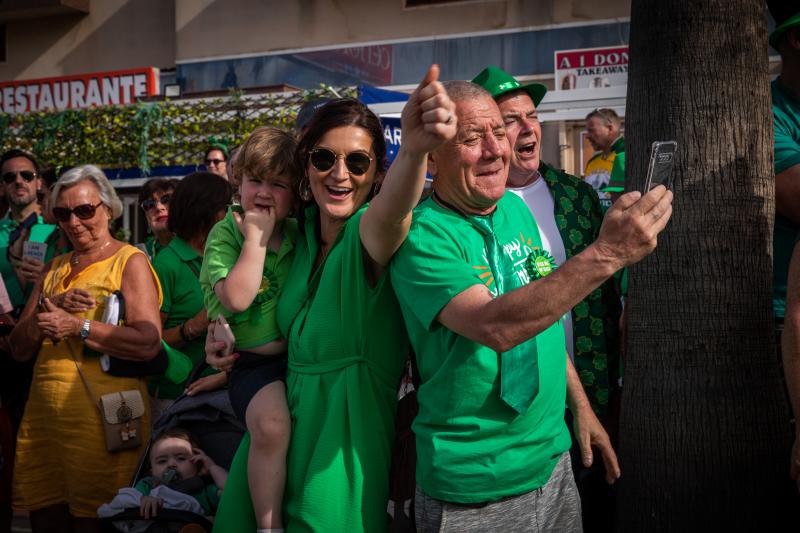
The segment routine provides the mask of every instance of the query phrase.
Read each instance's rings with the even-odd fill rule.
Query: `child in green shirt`
[[[285,459],[289,441],[290,421],[285,394],[286,342],[281,335],[276,322],[277,301],[291,266],[297,229],[295,220],[287,218],[295,205],[294,182],[298,173],[294,159],[296,141],[291,135],[276,128],[264,127],[255,130],[242,146],[234,168],[234,176],[239,185],[241,205],[230,209],[224,219],[216,224],[208,236],[200,278],[210,321],[222,314],[230,325],[235,338],[235,347],[238,357],[230,373],[229,393],[234,411],[245,423],[253,440],[248,457],[248,474],[250,490],[259,528],[269,528],[280,531],[282,527],[281,509],[286,473]]]

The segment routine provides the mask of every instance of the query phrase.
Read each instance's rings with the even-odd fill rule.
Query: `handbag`
[[[100,359],[101,369],[110,375],[117,377],[143,377],[164,374],[167,370],[169,361],[167,352],[163,347],[154,358],[147,361],[135,361],[118,358],[108,354],[101,355]],[[101,321],[113,325],[123,325],[125,318],[125,302],[121,291],[115,291],[105,298],[105,309]]]
[[[97,401],[68,340],[66,341],[68,349],[83,383],[92,402],[98,408],[103,428],[107,451],[111,453],[140,447],[142,443],[142,417],[145,411],[145,405],[140,391],[135,389],[116,392],[103,395]]]
[[[145,410],[142,396],[140,390],[127,390],[107,394],[100,397],[100,408],[107,451],[112,452],[136,448],[142,444],[141,420]]]

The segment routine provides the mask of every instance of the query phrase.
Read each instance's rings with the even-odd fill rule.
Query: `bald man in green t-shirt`
[[[626,194],[608,212],[598,240],[557,268],[550,252],[543,247],[537,226],[525,202],[505,190],[511,150],[500,111],[489,92],[470,82],[447,82],[444,87],[455,104],[459,130],[454,138],[429,155],[428,170],[433,177],[434,194],[416,209],[408,238],[392,260],[391,277],[417,359],[422,384],[418,391],[419,413],[413,424],[417,447],[416,530],[421,531],[511,530],[536,518],[542,530],[581,530],[580,505],[569,459],[570,438],[563,418],[566,398],[566,355],[561,317],[620,268],[640,260],[655,248],[656,238],[671,216],[672,193],[660,186],[642,197],[638,191]],[[611,482],[619,476],[619,467],[611,457],[605,457]]]

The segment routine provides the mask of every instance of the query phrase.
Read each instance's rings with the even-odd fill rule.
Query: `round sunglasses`
[[[5,184],[10,184],[15,182],[18,174],[26,182],[30,183],[32,181],[37,177],[36,172],[27,170],[23,170],[21,171],[11,171],[7,172],[2,175],[2,179]]]
[[[351,174],[359,176],[366,174],[370,167],[373,158],[366,153],[357,151],[351,152],[345,155],[340,155],[326,148],[316,148],[310,152],[310,162],[318,171],[323,172],[329,171],[335,164],[339,158],[343,158],[347,169]]]
[[[141,207],[144,211],[148,211],[155,208],[158,202],[165,206],[168,206],[171,199],[171,192],[163,195],[157,199],[147,199],[141,202]]]
[[[97,207],[98,207],[104,204],[100,202],[94,205],[90,204],[81,204],[71,209],[66,207],[52,207],[52,213],[58,222],[68,222],[70,219],[73,212],[77,218],[81,220],[88,220],[94,217]]]

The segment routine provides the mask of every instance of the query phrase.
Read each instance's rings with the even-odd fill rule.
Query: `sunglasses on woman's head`
[[[88,220],[94,217],[97,207],[104,204],[100,201],[97,205],[87,204],[81,204],[71,209],[64,207],[53,207],[52,210],[54,216],[58,222],[68,222],[70,219],[73,212],[77,218],[81,220]]]
[[[310,162],[319,172],[325,172],[331,169],[339,158],[343,158],[347,169],[352,175],[364,175],[368,171],[373,159],[366,153],[357,151],[349,153],[345,155],[339,155],[329,149],[323,148],[316,148],[310,154]]]
[[[17,175],[21,176],[25,182],[31,183],[36,177],[36,172],[27,170],[23,170],[21,171],[11,171],[7,172],[2,175],[2,179],[5,184],[10,184],[16,181]]]
[[[212,166],[212,164],[215,166],[219,166],[223,163],[225,163],[225,159],[207,159],[205,160],[206,166]]]
[[[162,195],[159,199],[146,199],[141,203],[141,207],[144,211],[148,211],[155,208],[157,205],[157,203],[161,203],[162,205],[167,206],[171,199],[171,193]]]

